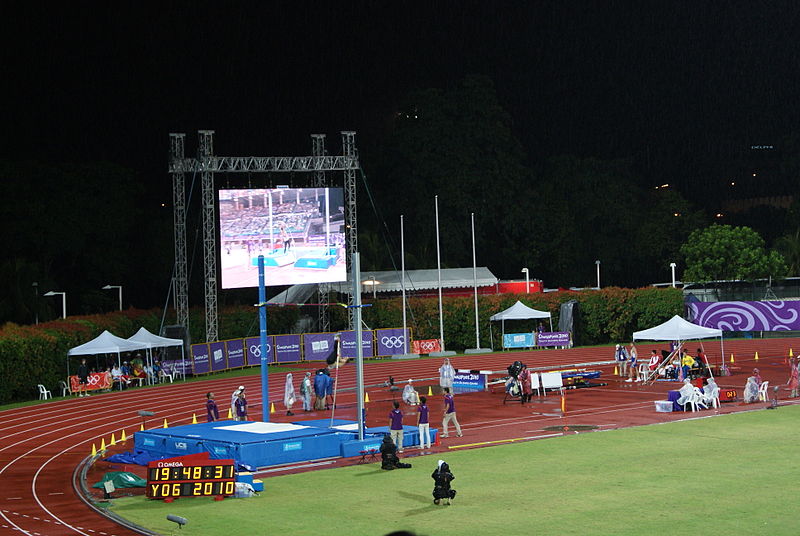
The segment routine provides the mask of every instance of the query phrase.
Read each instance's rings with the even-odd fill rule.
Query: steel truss
[[[320,283],[318,286],[318,330],[324,332],[330,331],[330,318],[328,313],[329,293],[329,283]],[[312,134],[312,155],[315,157],[321,157],[325,156],[325,134]],[[324,171],[318,170],[314,172],[314,187],[323,188],[327,187],[327,181]]]
[[[342,130],[343,155],[331,156],[325,154],[325,134],[312,135],[312,156],[254,157],[233,157],[213,156],[213,130],[199,130],[198,158],[186,158],[184,154],[184,133],[170,133],[171,146],[168,170],[173,178],[174,227],[175,239],[175,301],[179,324],[188,329],[188,291],[186,245],[185,173],[196,172],[202,175],[202,214],[204,253],[206,342],[218,341],[217,272],[216,216],[214,178],[214,173],[289,172],[314,172],[314,182],[316,186],[327,187],[325,171],[343,171],[345,175],[345,223],[348,243],[347,250],[347,262],[349,266],[353,251],[357,251],[356,191],[356,172],[360,167],[355,141],[355,132]],[[319,311],[320,330],[329,331],[328,311]],[[320,285],[320,294],[324,293],[327,298],[328,285]],[[352,295],[348,298],[351,306],[354,299]],[[326,298],[318,303],[329,303]],[[353,308],[349,308],[351,318]]]

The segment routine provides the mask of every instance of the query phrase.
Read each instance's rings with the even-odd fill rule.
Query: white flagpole
[[[474,291],[475,326],[476,340],[476,349],[480,347],[479,324],[478,302],[477,283],[476,255],[475,242],[474,213],[471,213],[471,223],[472,243],[473,265]]]
[[[436,233],[437,259],[438,288],[439,304],[439,313],[440,335],[441,348],[439,352],[433,352],[428,355],[440,357],[445,356],[455,355],[455,352],[445,350],[445,344],[443,324],[442,295],[441,272],[440,247],[439,227],[438,206],[438,194],[435,197],[435,211]]]
[[[480,346],[479,321],[478,296],[477,287],[477,270],[476,255],[475,238],[474,213],[471,213],[471,228],[472,244],[473,266],[474,299],[475,321],[475,326],[476,344],[474,349],[466,349],[464,353],[488,353],[490,349],[482,349]]]
[[[445,343],[443,327],[442,289],[441,280],[441,271],[440,248],[439,225],[438,202],[438,194],[435,197],[435,213],[436,235],[437,259],[438,291],[438,300],[440,333],[441,351],[445,353]]]
[[[404,345],[404,354],[408,354],[407,320],[406,303],[405,276],[405,266],[404,243],[404,216],[400,215],[400,229],[401,251],[401,278],[402,300],[403,335]]]

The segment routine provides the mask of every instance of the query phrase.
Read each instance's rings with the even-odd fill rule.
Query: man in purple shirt
[[[207,405],[207,422],[213,422],[219,420],[219,413],[217,405],[214,399],[214,392],[208,392],[206,396],[207,398],[206,407]]]
[[[456,413],[454,404],[454,400],[449,388],[445,387],[444,390],[444,403],[445,405],[442,423],[443,430],[442,437],[447,439],[448,435],[448,425],[451,421],[455,425],[457,436],[462,438],[462,433],[460,425],[456,417]]]
[[[389,414],[389,426],[391,439],[397,447],[399,453],[403,453],[403,423],[402,425],[403,414],[399,407],[399,402],[395,401],[393,404],[394,409]]]
[[[420,449],[429,449],[431,445],[429,422],[429,409],[427,406],[427,400],[425,396],[421,396],[420,399],[420,404],[418,407],[418,431],[420,438]]]

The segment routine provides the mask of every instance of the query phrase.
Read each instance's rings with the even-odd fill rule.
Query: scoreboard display
[[[148,466],[146,494],[148,498],[157,499],[173,498],[184,496],[226,496],[234,494],[235,486],[235,478],[233,460],[226,460],[170,461],[163,460],[150,462]]]

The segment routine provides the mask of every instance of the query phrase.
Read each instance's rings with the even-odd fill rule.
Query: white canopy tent
[[[150,332],[146,328],[142,327],[135,334],[126,340],[146,345],[149,363],[152,371],[153,363],[152,349],[177,346],[181,348],[182,371],[185,370],[185,357],[184,344],[183,340],[164,337],[156,335]],[[150,384],[154,378],[149,378]],[[182,372],[181,375],[185,377]]]
[[[720,341],[722,359],[724,363],[724,351],[723,334],[722,330],[700,326],[687,321],[679,316],[676,315],[667,321],[655,327],[633,333],[633,340],[677,341],[681,344],[685,341],[698,339],[713,338],[719,337]]]
[[[539,319],[548,318],[550,325],[550,331],[552,331],[552,318],[550,312],[536,310],[524,304],[518,300],[513,306],[490,317],[490,321],[501,321],[503,339],[505,332],[505,320],[516,320]],[[491,331],[491,322],[490,329]],[[490,339],[491,341],[491,332]]]
[[[134,351],[145,349],[147,346],[140,342],[133,341],[116,336],[106,330],[94,339],[83,344],[73,348],[68,351],[68,356],[85,355],[91,355],[116,353],[118,357],[118,365],[121,365],[121,352]],[[67,366],[67,374],[69,377],[69,366]]]

